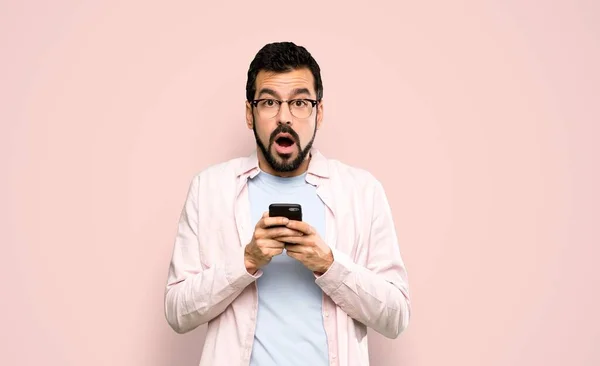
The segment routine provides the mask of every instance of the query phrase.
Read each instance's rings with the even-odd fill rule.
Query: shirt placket
[[[240,177],[240,182],[238,183],[234,214],[241,246],[245,245],[246,238],[251,237],[253,227],[250,222],[250,210],[247,184],[248,176],[246,175]],[[242,345],[242,365],[249,365],[250,361],[255,331],[258,306],[258,301],[257,282],[254,280],[254,287],[252,309],[247,325],[247,332]]]
[[[322,303],[323,309],[324,328],[327,336],[328,344],[329,361],[331,366],[335,366],[339,365],[338,358],[338,350],[337,333],[335,303],[323,293],[323,299]],[[333,198],[327,182],[321,179],[316,179],[315,182],[317,189],[317,194],[324,203],[326,207],[326,219],[325,242],[328,246],[334,248],[336,244],[337,233],[335,219],[335,210]]]

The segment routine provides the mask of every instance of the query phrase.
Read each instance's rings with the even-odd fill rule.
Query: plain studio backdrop
[[[315,143],[325,155],[371,171],[384,185],[393,211],[403,257],[408,268],[413,312],[409,328],[395,341],[370,332],[371,364],[378,366],[502,365],[589,366],[600,364],[599,228],[600,48],[600,3],[596,1],[445,1],[285,2],[17,1],[0,2],[0,182],[2,283],[0,357],[1,365],[96,366],[194,366],[199,360],[206,327],[181,336],[171,331],[163,315],[163,292],[179,216],[192,175],[214,163],[249,154],[255,141],[244,120],[246,70],[255,53],[267,42],[290,40],[307,47],[323,68],[325,121]]]

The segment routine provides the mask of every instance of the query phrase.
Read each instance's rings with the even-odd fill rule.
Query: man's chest
[[[250,242],[257,222],[271,203],[298,203],[302,205],[303,213],[303,220],[313,226],[328,245],[346,253],[359,262],[365,259],[364,247],[369,236],[370,221],[365,213],[368,211],[368,202],[360,196],[360,191],[328,185],[314,188],[310,194],[300,195],[296,192],[259,192],[253,188],[251,184],[245,184],[234,191],[230,189],[208,192],[199,192],[199,219],[197,225],[200,251],[207,263],[229,255]]]
[[[251,183],[248,187],[248,191],[249,207],[251,219],[251,225],[256,225],[261,218],[263,214],[269,210],[269,205],[276,203],[291,203],[300,205],[302,212],[302,221],[306,222],[318,232],[320,236],[325,237],[326,233],[326,208],[325,204],[318,195],[314,186],[290,187],[282,187],[277,190],[265,189],[259,185]]]

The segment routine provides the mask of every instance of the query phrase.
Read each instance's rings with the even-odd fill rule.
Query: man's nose
[[[289,103],[285,102],[287,103],[281,103],[278,116],[278,123],[281,124],[286,124],[291,125],[292,123],[292,117],[291,112],[289,107]]]

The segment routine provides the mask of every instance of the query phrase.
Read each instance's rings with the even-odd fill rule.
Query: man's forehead
[[[284,72],[277,72],[261,70],[257,75],[256,82],[256,89],[258,93],[263,87],[282,92],[287,92],[299,88],[305,88],[314,93],[314,79],[312,74],[308,68],[302,68]]]

